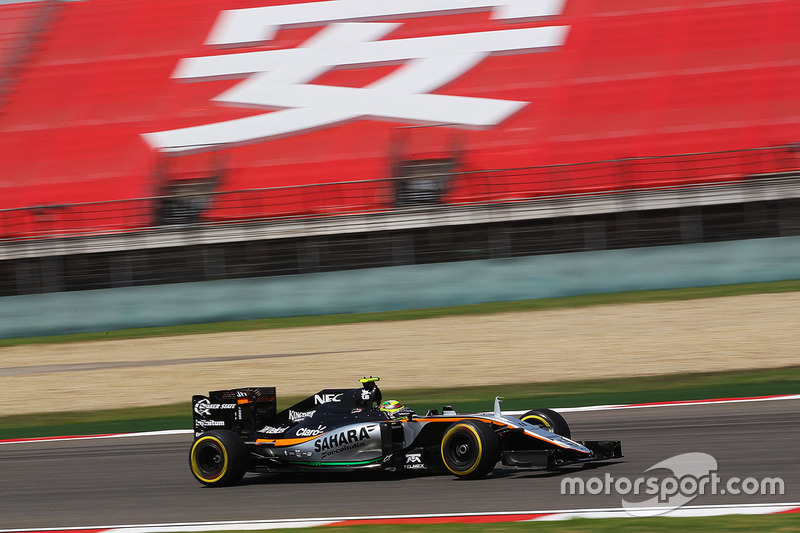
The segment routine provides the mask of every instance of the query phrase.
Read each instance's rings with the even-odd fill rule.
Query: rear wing
[[[273,422],[275,418],[277,404],[275,387],[252,387],[217,391],[211,391],[208,396],[196,395],[192,396],[193,422],[194,432],[196,437],[207,431],[218,429],[224,429],[232,431],[246,438],[252,435],[259,429]]]

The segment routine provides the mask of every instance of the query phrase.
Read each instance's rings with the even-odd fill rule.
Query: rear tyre
[[[452,423],[446,431],[441,442],[441,454],[445,467],[456,476],[463,479],[476,479],[484,477],[493,470],[500,457],[500,448],[498,439],[491,426],[485,423],[476,421],[465,421]]]
[[[567,438],[571,438],[571,432],[567,421],[558,413],[550,409],[538,409],[529,411],[520,417],[522,421],[542,426],[544,429]]]
[[[195,478],[201,483],[207,486],[227,486],[236,484],[241,480],[247,469],[249,462],[249,451],[240,437],[231,431],[223,430],[215,430],[203,434],[193,443],[190,453],[190,467]]]

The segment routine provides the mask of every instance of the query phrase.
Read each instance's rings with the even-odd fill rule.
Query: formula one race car
[[[417,471],[452,474],[463,479],[481,478],[491,472],[499,461],[510,468],[551,469],[574,463],[604,460],[622,457],[620,441],[572,441],[567,423],[560,414],[548,409],[532,410],[518,418],[503,415],[500,410],[500,397],[496,398],[493,415],[458,414],[447,405],[440,414],[433,408],[424,417],[394,401],[383,402],[376,378],[363,378],[359,389],[325,389],[280,412],[276,412],[275,387],[245,388],[211,392],[209,396],[193,395],[193,408],[195,439],[190,451],[190,464],[193,475],[205,486],[235,485],[247,472],[351,471],[362,469],[381,469],[392,472]]]

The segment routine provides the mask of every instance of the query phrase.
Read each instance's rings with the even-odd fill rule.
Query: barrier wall
[[[0,337],[5,338],[113,330],[117,329],[259,318],[383,311],[654,289],[663,289],[800,279],[800,236],[684,245],[560,254],[489,260],[379,268],[301,275],[43,294],[0,298]]]

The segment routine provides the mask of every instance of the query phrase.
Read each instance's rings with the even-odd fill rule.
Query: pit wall
[[[385,311],[629,291],[679,288],[800,279],[800,236],[672,246],[584,252],[474,261],[404,266],[309,274],[29,295],[0,298],[0,338],[52,335],[143,327],[280,317]]]

